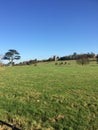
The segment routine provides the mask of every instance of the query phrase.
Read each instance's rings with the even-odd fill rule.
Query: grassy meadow
[[[80,66],[82,65],[77,65],[71,60],[69,65],[57,65],[53,62],[47,63],[40,63],[36,66],[31,65],[29,66],[24,66],[6,67],[0,68],[0,119],[9,123],[14,124],[23,130],[98,130],[98,64],[93,62],[88,65]]]

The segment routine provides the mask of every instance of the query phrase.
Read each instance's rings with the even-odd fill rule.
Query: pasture
[[[82,65],[77,65],[73,62],[69,65],[57,65],[53,62],[49,63],[40,63],[36,66],[31,65],[29,66],[24,66],[8,67],[0,68],[0,119],[9,123],[14,124],[23,130],[98,130],[98,65],[95,63],[91,63],[88,65],[80,66]]]

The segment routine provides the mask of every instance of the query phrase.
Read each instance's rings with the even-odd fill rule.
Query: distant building
[[[54,55],[53,57],[53,61],[58,61],[59,58],[58,57]]]

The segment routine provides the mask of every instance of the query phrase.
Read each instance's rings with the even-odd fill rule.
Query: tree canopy
[[[19,60],[21,57],[18,51],[13,49],[11,49],[7,52],[6,52],[3,58],[5,60],[9,60],[9,65],[13,65],[14,61],[13,63],[14,60]]]

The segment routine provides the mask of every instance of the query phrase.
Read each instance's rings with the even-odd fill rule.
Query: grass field
[[[9,123],[14,124],[23,130],[98,130],[98,66],[95,62],[85,66],[77,65],[72,62],[70,65],[56,65],[53,63],[40,63],[36,66],[22,66],[10,67],[0,68],[0,119]]]

